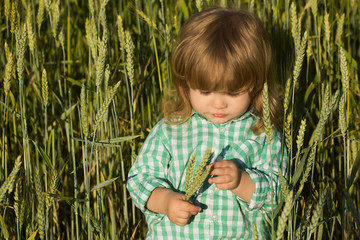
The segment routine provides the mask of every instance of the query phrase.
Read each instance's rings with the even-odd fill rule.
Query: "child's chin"
[[[229,121],[229,119],[221,119],[215,118],[217,119],[210,119],[213,123],[217,124],[221,124],[225,123]]]

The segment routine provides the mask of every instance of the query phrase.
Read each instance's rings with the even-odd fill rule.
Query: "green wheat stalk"
[[[268,90],[268,86],[266,82],[264,84],[262,95],[263,93],[263,114],[264,126],[267,140],[269,144],[271,143],[273,136],[273,126],[270,119],[270,112],[269,103]]]
[[[289,107],[290,94],[291,86],[291,81],[292,83],[290,76],[287,80],[285,89],[284,98],[284,112],[285,116]]]
[[[25,51],[27,31],[25,26],[23,26],[22,29],[17,28],[15,31],[16,43],[16,58],[17,64],[16,62],[17,68],[18,79],[20,83],[21,85],[23,81],[24,62],[25,58]]]
[[[14,197],[14,211],[17,218],[18,227],[19,231],[21,231],[23,223],[24,223],[25,203],[25,201],[22,194],[23,194],[22,181],[21,179],[18,179],[16,183],[16,185]]]
[[[300,35],[301,23],[300,19],[298,19],[297,11],[296,7],[295,2],[292,2],[290,6],[291,22],[291,29],[292,35],[294,39],[295,47],[295,52],[298,53],[300,48],[300,43],[301,39]]]
[[[309,228],[310,228],[310,233],[308,237],[309,240],[312,233],[313,233],[318,226],[319,219],[324,207],[328,190],[328,188],[325,188],[320,197],[319,201],[313,214],[311,220]]]
[[[341,80],[344,92],[347,93],[349,89],[349,76],[348,65],[344,49],[341,47],[339,48],[340,64]]]
[[[346,110],[346,93],[343,93],[341,99],[340,98],[339,109],[339,124],[342,136],[344,137],[346,136],[347,126]]]
[[[306,204],[303,217],[304,216],[306,217],[302,218],[298,228],[296,229],[295,234],[295,239],[301,239],[301,236],[303,236],[305,231],[309,224],[311,213],[312,208],[312,204],[310,203],[311,204]]]
[[[156,24],[141,10],[136,8],[137,9],[135,9],[139,16],[141,16],[148,25],[152,28],[156,30],[158,29]]]
[[[324,25],[325,37],[325,41],[328,53],[329,54],[331,53],[330,36],[330,26],[329,17],[329,13],[326,12],[324,18]]]
[[[10,31],[11,33],[15,33],[17,26],[18,11],[17,7],[18,9],[17,3],[19,1],[12,1],[11,6],[10,23]]]
[[[4,199],[6,193],[10,193],[9,194],[12,192],[15,185],[16,178],[21,166],[22,161],[21,160],[21,156],[19,156],[16,160],[13,168],[10,174],[6,180],[3,183],[0,188],[0,203],[2,203]]]
[[[88,109],[86,91],[84,83],[82,86],[80,98],[80,104],[81,110],[80,108],[81,121],[82,131],[84,135],[84,139],[88,139],[86,138],[89,136],[89,132],[88,113]]]
[[[27,8],[26,17],[26,25],[27,29],[28,45],[31,53],[34,54],[35,42],[35,35],[33,31],[32,22],[32,8],[30,7]]]
[[[325,89],[324,97],[323,97],[321,110],[320,117],[317,128],[316,127],[315,134],[315,141],[313,142],[317,143],[320,140],[323,128],[323,126],[324,126],[328,116],[329,115],[331,110],[329,105],[330,97],[330,87],[328,84]]]
[[[256,224],[253,224],[253,234],[254,240],[258,240],[259,239],[258,232]]]
[[[286,145],[288,150],[291,151],[292,147],[292,133],[291,129],[292,117],[292,112],[289,112],[289,113],[286,118],[285,124],[284,125],[285,141]]]
[[[94,0],[88,0],[88,4],[90,12],[91,15],[94,16],[95,10],[94,3],[95,5]]]
[[[341,39],[343,32],[343,28],[345,16],[345,14],[343,13],[340,18],[337,22],[337,28],[335,38],[335,42],[340,45],[341,45]]]
[[[104,76],[105,63],[106,53],[107,44],[107,40],[104,33],[102,40],[98,39],[98,46],[99,52],[98,56],[96,60],[96,80],[95,82],[97,89],[99,88],[101,83],[102,83]]]
[[[249,4],[249,10],[250,12],[254,12],[255,8],[255,0],[250,0],[248,6]]]
[[[133,61],[134,55],[134,49],[135,47],[132,40],[129,32],[127,30],[125,33],[125,42],[126,60],[126,68],[128,77],[131,85],[134,85],[134,65]]]
[[[188,165],[186,173],[185,182],[185,201],[189,201],[190,199],[196,192],[200,188],[207,177],[211,169],[210,167],[205,168],[206,165],[210,157],[211,152],[212,148],[210,146],[205,152],[205,153],[202,157],[196,169],[195,170],[195,174],[193,175],[194,164],[196,158],[195,153],[191,156]]]
[[[94,61],[96,61],[97,55],[97,49],[98,43],[97,45],[98,39],[98,34],[94,17],[91,17],[90,20],[86,19],[85,26],[86,34],[86,38],[90,49],[91,55]]]
[[[3,83],[4,87],[4,92],[6,97],[7,96],[10,90],[11,83],[11,79],[15,68],[14,67],[15,63],[14,62],[14,57],[12,53],[10,51],[7,55],[7,62],[5,66],[5,74]],[[7,43],[5,43],[5,49],[7,49]]]
[[[306,126],[306,119],[303,119],[301,122],[300,127],[296,141],[297,145],[297,151],[295,160],[296,164],[297,164],[303,144],[305,134]]]
[[[42,93],[43,103],[44,107],[47,107],[49,102],[48,97],[48,86],[47,73],[45,67],[42,72]]]
[[[6,21],[7,24],[9,20],[11,15],[11,1],[9,0],[5,0],[4,3],[4,13]]]
[[[91,224],[96,232],[99,233],[101,233],[101,228],[98,222],[93,214],[93,213],[90,209],[87,213],[88,218],[89,217]]]
[[[199,12],[201,12],[203,8],[203,0],[196,0],[196,8],[197,8]]]
[[[288,217],[291,211],[293,203],[293,191],[291,190],[287,195],[285,202],[285,205],[279,219],[278,228],[276,234],[276,240],[279,240],[283,238],[283,235]]]
[[[45,205],[46,209],[45,212],[47,213],[49,210],[54,200],[52,196],[50,195],[56,193],[57,187],[58,178],[58,174],[56,170],[53,170],[53,171],[50,183],[49,190],[49,191],[45,198]]]
[[[39,230],[39,234],[41,239],[44,239],[45,235],[45,198],[43,193],[41,180],[40,177],[40,173],[39,169],[36,169],[35,174],[35,189],[38,202],[37,211],[37,219]]]
[[[118,32],[118,36],[120,40],[119,42],[120,46],[120,50],[123,52],[125,48],[126,43],[125,38],[125,34],[123,26],[123,21],[121,16],[119,15],[117,15],[117,20]]]
[[[43,0],[39,0],[38,10],[37,19],[38,33],[40,33],[41,26],[44,18],[45,8],[45,1]]]
[[[280,187],[281,191],[284,196],[285,200],[286,199],[289,193],[289,190],[288,190],[286,182],[281,169],[279,171],[279,177]]]
[[[346,202],[348,209],[352,216],[354,220],[358,227],[360,227],[360,214],[358,209],[355,205],[348,191],[345,190],[345,196]]]
[[[121,82],[120,80],[109,92],[108,96],[106,98],[100,108],[96,114],[95,118],[94,131],[96,130],[105,113],[107,109],[114,97],[119,86]]]
[[[306,44],[307,46],[308,35],[307,31],[305,31],[302,39],[300,45],[299,49],[296,55],[295,68],[294,66],[293,75],[293,87],[294,85],[293,91],[297,84],[302,66],[305,54]]]
[[[60,2],[59,0],[55,0],[52,4],[51,7],[51,11],[53,22],[52,21],[53,25],[50,27],[52,27],[52,31],[54,39],[56,39],[58,38],[60,19]]]
[[[317,0],[311,0],[311,10],[315,19],[316,19],[318,12],[318,7]]]
[[[314,145],[311,147],[311,151],[309,156],[308,161],[305,168],[305,173],[304,171],[303,176],[300,182],[298,192],[297,190],[296,199],[297,199],[298,195],[299,197],[304,187],[306,181],[310,174],[311,168],[312,170],[312,165],[315,157],[317,146],[318,145]]]

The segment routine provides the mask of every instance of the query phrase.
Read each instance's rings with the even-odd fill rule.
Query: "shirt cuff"
[[[274,193],[271,197],[271,184],[270,186],[271,177],[263,173],[256,170],[254,170],[246,169],[246,171],[250,176],[255,185],[255,189],[250,200],[249,207],[250,210],[259,208],[263,207],[265,204],[271,206],[271,200],[273,196],[273,200],[274,208],[276,207],[276,187],[274,183],[273,187]],[[273,180],[275,184],[277,177],[277,176],[273,175]]]
[[[133,191],[135,195],[137,195],[139,200],[137,205],[142,212],[150,217],[162,218],[165,215],[161,214],[155,213],[151,211],[146,208],[146,204],[153,190],[158,187],[166,188],[168,189],[172,189],[170,185],[163,179],[153,179],[150,181],[148,181],[144,183],[138,183],[133,187]]]

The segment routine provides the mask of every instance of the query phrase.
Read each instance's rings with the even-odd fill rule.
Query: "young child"
[[[177,100],[173,107],[165,109],[165,117],[151,131],[129,173],[127,187],[136,206],[145,214],[148,225],[147,239],[253,239],[255,227],[260,239],[269,238],[270,234],[264,215],[275,209],[279,195],[279,170],[286,174],[287,157],[280,133],[282,116],[280,103],[276,97],[275,84],[271,84],[271,49],[267,35],[259,19],[253,14],[247,11],[222,8],[213,8],[193,15],[183,26],[172,56],[172,73],[177,95]],[[211,170],[208,178],[195,196],[189,201],[185,201],[184,188],[186,170],[190,158],[195,152],[196,156],[195,169],[208,147],[213,147],[209,161]],[[272,122],[276,127],[271,145],[267,143],[264,131],[262,111],[262,92],[265,81],[269,86],[270,111]]]

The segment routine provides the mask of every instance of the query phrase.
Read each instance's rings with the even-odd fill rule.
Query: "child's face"
[[[248,92],[232,93],[209,92],[203,91],[196,89],[190,89],[190,101],[193,109],[202,116],[214,123],[218,124],[227,122],[233,119],[237,118],[246,113],[249,107],[250,103],[250,97]]]

